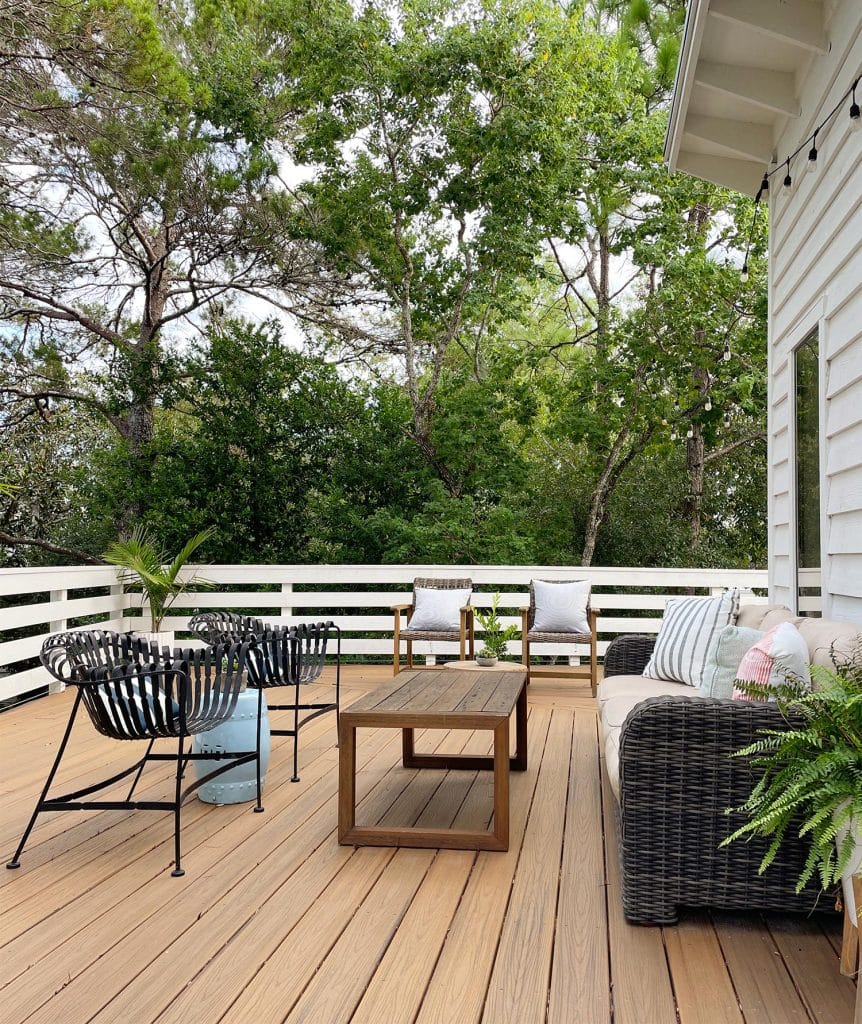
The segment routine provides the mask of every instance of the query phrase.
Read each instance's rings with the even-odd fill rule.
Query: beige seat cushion
[[[648,697],[663,695],[681,696],[690,699],[698,699],[698,692],[688,685],[649,679],[639,676],[616,676],[603,681],[600,688],[604,687],[604,700],[599,703],[599,714],[602,748],[604,752],[608,777],[615,796],[619,801],[619,739],[622,726],[631,710]],[[610,682],[621,684],[616,687],[609,687]]]
[[[694,688],[680,683],[654,679],[640,675],[616,675],[604,679],[599,683],[597,691],[597,699],[600,712],[603,703],[612,698],[633,696],[641,700],[651,696],[667,694],[681,694],[690,696],[697,692]]]

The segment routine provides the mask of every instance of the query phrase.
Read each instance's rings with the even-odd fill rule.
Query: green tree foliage
[[[19,486],[0,498],[0,542],[38,557],[97,557],[118,525],[138,518],[171,550],[208,525],[216,528],[202,555],[216,561],[393,561],[763,565],[765,554],[765,222],[754,227],[750,200],[667,170],[660,155],[684,5],[678,0],[594,0],[565,7],[542,0],[401,0],[396,4],[266,0],[257,4],[134,0],[13,0],[0,11],[0,31],[13,58],[0,65],[0,394],[0,430],[10,441],[0,457],[0,478]],[[290,332],[264,318],[264,301],[291,320]],[[742,285],[738,269],[747,250],[750,280]]]

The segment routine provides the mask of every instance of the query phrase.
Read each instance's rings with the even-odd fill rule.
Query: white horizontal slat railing
[[[598,622],[600,656],[615,635],[631,632],[657,633],[666,599],[681,593],[709,594],[730,586],[742,589],[745,603],[765,603],[766,570],[529,566],[351,565],[211,565],[188,568],[216,585],[217,590],[189,591],[178,597],[162,628],[178,631],[178,644],[194,644],[182,637],[195,611],[221,609],[253,614],[273,623],[290,624],[331,618],[343,629],[343,654],[381,660],[392,656],[393,604],[409,602],[413,578],[469,577],[478,588],[472,603],[480,609],[490,606],[495,591],[499,592],[502,622],[520,627],[519,609],[527,604],[530,579],[588,579],[592,586],[594,604],[601,612]],[[0,570],[0,700],[6,700],[49,684],[47,672],[26,662],[37,657],[45,636],[65,629],[90,626],[124,631],[149,622],[138,593],[123,593],[114,569],[107,566]],[[414,653],[431,658],[457,655],[457,644],[415,642]],[[572,645],[543,644],[534,646],[536,656],[572,656]],[[520,639],[509,643],[510,656],[521,655]],[[575,655],[586,656],[586,647]]]

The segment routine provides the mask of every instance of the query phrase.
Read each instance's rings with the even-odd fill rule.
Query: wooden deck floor
[[[850,1024],[856,987],[838,974],[839,931],[835,919],[689,913],[676,928],[633,928],[622,918],[610,795],[602,790],[595,717],[590,697],[580,683],[541,681],[530,687],[529,772],[512,777],[512,842],[508,853],[343,848],[335,842],[337,759],[331,715],[310,725],[303,738],[300,784],[291,784],[287,740],[276,741],[265,794],[266,814],[253,816],[249,805],[215,808],[191,799],[183,821],[184,879],[170,877],[172,828],[167,814],[117,812],[43,815],[17,872],[0,872],[0,1019],[5,1023],[215,1024],[221,1022],[336,1024],[606,1024],[804,1024]],[[491,804],[490,777],[467,772],[409,771],[399,766],[400,736],[380,729],[359,734],[359,821],[485,826]],[[58,742],[71,699],[64,693],[0,715],[0,830],[11,854]],[[73,738],[63,779],[83,782],[128,757],[128,748],[98,736],[85,719]],[[423,738],[427,749],[483,751],[488,734],[434,734]],[[389,677],[386,668],[348,669],[345,703]],[[148,787],[151,794],[167,794],[166,776],[157,770]]]

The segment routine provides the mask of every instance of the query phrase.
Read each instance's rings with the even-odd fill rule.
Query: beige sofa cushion
[[[796,621],[797,628],[807,643],[811,664],[832,668],[832,645],[835,644],[835,652],[840,660],[850,655],[854,647],[862,641],[862,629],[858,624],[815,618],[804,617]]]
[[[801,620],[785,607],[780,605],[749,605],[741,605],[736,625],[759,630],[765,632],[782,622],[790,621],[797,625]]]

